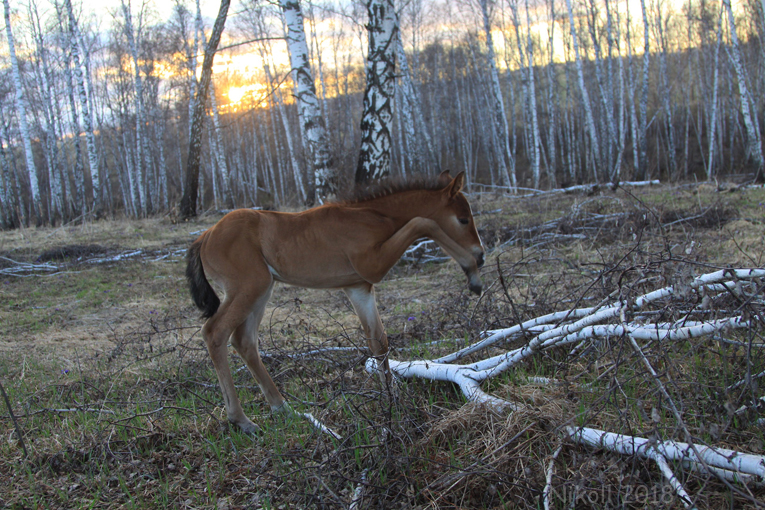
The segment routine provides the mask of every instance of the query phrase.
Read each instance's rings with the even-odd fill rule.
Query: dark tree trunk
[[[196,202],[198,190],[202,135],[202,131],[205,113],[205,105],[212,74],[212,65],[226,20],[230,0],[222,0],[210,39],[206,46],[200,81],[196,91],[189,145],[189,152],[186,171],[184,191],[180,206],[180,218],[187,219],[196,216]]]

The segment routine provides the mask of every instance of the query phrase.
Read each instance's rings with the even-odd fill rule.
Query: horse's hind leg
[[[245,293],[236,293],[229,291],[224,301],[218,310],[204,325],[202,331],[208,350],[218,377],[226,408],[227,417],[229,421],[237,425],[247,433],[253,433],[258,431],[258,427],[246,417],[243,410],[235,389],[228,361],[228,339],[236,328],[245,321],[252,307],[252,303]]]
[[[387,336],[381,321],[375,300],[374,287],[370,284],[367,283],[343,289],[351,302],[364,330],[373,357],[377,360],[381,378],[385,386],[392,381],[388,358],[389,350]]]
[[[283,407],[285,400],[273,382],[264,365],[259,354],[258,343],[258,329],[273,287],[272,282],[266,292],[259,297],[247,319],[235,330],[232,339],[232,344],[244,360],[263,393],[272,410],[277,410]]]

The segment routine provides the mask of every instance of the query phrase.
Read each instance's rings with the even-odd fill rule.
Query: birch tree
[[[226,158],[223,131],[220,120],[214,84],[210,82],[210,101],[213,124],[213,131],[215,136],[213,144],[209,144],[214,155],[217,167],[220,172],[220,188],[226,206],[235,207],[230,184],[230,172]],[[215,168],[212,168],[213,175],[215,175]]]
[[[731,42],[729,52],[730,59],[736,74],[741,106],[741,112],[746,130],[747,155],[752,158],[757,168],[757,172],[760,176],[765,162],[763,155],[756,111],[752,114],[753,99],[750,95],[747,74],[742,57],[730,0],[722,0],[728,18]]]
[[[24,150],[27,174],[29,181],[31,195],[31,208],[38,224],[43,220],[40,209],[41,199],[36,166],[33,155],[31,137],[27,120],[27,105],[22,85],[22,81],[12,32],[9,0],[3,0],[6,35],[9,49],[15,93],[14,97]]]
[[[183,197],[180,206],[180,216],[185,219],[196,216],[197,195],[199,187],[199,173],[202,143],[202,132],[205,110],[205,103],[212,75],[212,64],[222,34],[231,0],[221,0],[219,11],[214,24],[210,38],[206,45],[201,75],[195,96],[194,110],[191,124],[188,156]]]
[[[491,83],[492,113],[493,122],[499,141],[499,153],[498,158],[500,177],[503,186],[508,186],[513,188],[517,186],[514,155],[510,148],[510,136],[502,92],[500,85],[492,36],[488,0],[479,0],[487,48],[487,58],[490,74]]]
[[[399,31],[396,38],[397,63],[399,67],[397,90],[402,115],[405,127],[404,143],[407,147],[416,168],[429,170],[440,173],[440,167],[434,151],[432,139],[424,119],[420,101],[416,93],[402,39]]]
[[[309,202],[312,203],[316,197],[321,201],[337,192],[337,174],[331,154],[330,144],[325,122],[316,93],[315,83],[311,70],[310,61],[304,26],[304,20],[299,0],[279,0],[287,30],[286,37],[292,70],[291,70],[301,130],[305,137],[304,142],[309,150],[313,173],[313,189],[309,191]]]
[[[715,176],[716,164],[716,154],[715,156],[717,125],[718,99],[719,81],[719,58],[720,48],[722,41],[722,22],[723,10],[721,5],[719,13],[716,33],[717,37],[714,54],[713,89],[711,108],[711,119],[709,123],[709,154],[706,174],[709,181]]]
[[[139,41],[136,40],[136,34],[133,27],[130,1],[121,0],[121,7],[124,18],[124,30],[134,67],[133,84],[136,105],[135,118],[135,135],[136,139],[134,164],[135,174],[132,184],[133,188],[133,200],[137,215],[142,216],[148,211],[149,207],[145,184],[144,171],[148,171],[148,167],[145,163],[147,156],[144,129],[143,82],[141,75],[138,51],[142,21],[139,16],[138,35]]]
[[[669,79],[668,64],[668,44],[665,23],[665,19],[663,15],[661,2],[657,2],[655,6],[656,14],[656,21],[655,25],[660,49],[659,54],[659,73],[662,92],[660,94],[666,119],[667,139],[667,156],[669,179],[677,179],[676,144],[676,135],[674,127],[673,111],[674,107]]]
[[[392,108],[395,91],[395,42],[398,29],[397,18],[393,0],[367,0],[366,5],[369,17],[368,32],[368,54],[366,68],[366,85],[361,123],[361,144],[355,178],[357,183],[380,179],[390,174],[391,169],[392,125]]]
[[[65,205],[63,201],[63,181],[60,171],[58,136],[55,123],[56,112],[54,106],[55,97],[53,89],[53,79],[51,66],[48,59],[49,53],[44,38],[36,2],[32,1],[29,5],[29,16],[32,23],[32,33],[35,43],[37,59],[36,73],[41,84],[42,113],[45,124],[45,154],[48,171],[48,177],[50,189],[49,222],[53,221],[56,216],[65,215]]]
[[[584,73],[582,59],[580,55],[578,38],[571,0],[566,0],[569,19],[571,36],[574,53],[579,88],[584,109],[585,109],[586,121],[592,152],[597,163],[600,152],[600,146],[599,139],[588,91],[584,81]],[[598,170],[597,165],[593,170],[593,176],[597,179]]]
[[[74,74],[74,80],[78,93],[83,125],[86,137],[86,143],[90,175],[92,184],[92,197],[94,210],[98,210],[101,205],[101,191],[99,173],[99,161],[92,124],[90,107],[85,85],[85,81],[82,62],[80,61],[79,42],[80,36],[77,21],[74,14],[71,0],[65,0],[65,8],[67,13],[70,44]]]
[[[645,0],[640,0],[641,11],[642,15],[644,32],[644,49],[642,57],[642,84],[639,108],[639,120],[638,138],[639,160],[638,171],[636,177],[637,181],[646,179],[648,174],[647,133],[648,115],[647,111],[649,80],[650,58],[650,44],[649,25],[647,12],[645,4]]]

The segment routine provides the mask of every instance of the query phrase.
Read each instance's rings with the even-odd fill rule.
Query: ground
[[[261,343],[269,373],[297,409],[313,413],[344,437],[338,442],[302,420],[273,416],[235,352],[230,359],[246,412],[264,431],[252,438],[228,426],[214,372],[201,339],[199,312],[192,306],[183,276],[185,250],[196,235],[216,222],[222,214],[211,212],[194,221],[178,223],[171,218],[102,220],[56,227],[0,232],[0,379],[18,424],[13,421],[4,402],[0,418],[0,508],[347,508],[358,490],[363,508],[539,508],[551,455],[562,444],[552,483],[554,508],[682,506],[652,463],[577,446],[562,439],[561,428],[571,423],[624,433],[683,440],[681,428],[622,338],[603,341],[579,355],[548,351],[484,385],[485,392],[525,405],[519,412],[501,413],[467,403],[453,384],[411,380],[399,382],[393,399],[363,368],[366,353],[357,319],[342,292],[276,286],[261,329]],[[429,263],[432,254],[419,251],[395,267],[377,289],[379,307],[397,359],[432,359],[476,338],[481,331],[508,326],[548,313],[598,302],[622,289],[656,288],[723,267],[765,267],[765,189],[690,184],[518,196],[473,193],[469,197],[488,253],[482,297],[471,296],[457,263]],[[725,390],[745,375],[765,371],[762,318],[746,331],[721,338],[645,346],[675,400],[681,403],[686,427],[698,442],[762,455],[764,410],[753,405],[764,393],[756,378],[736,392]],[[765,497],[764,489],[726,483],[676,467],[677,474],[699,508],[756,507]],[[761,316],[765,304],[761,287],[745,305],[723,302],[715,305]],[[494,348],[493,353],[525,343],[520,339]],[[748,414],[734,413],[749,404]]]

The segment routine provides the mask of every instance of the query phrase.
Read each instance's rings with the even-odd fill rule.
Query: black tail
[[[201,260],[200,253],[203,235],[195,241],[190,247],[187,253],[187,262],[186,275],[193,300],[197,307],[203,312],[202,317],[206,319],[212,317],[216,312],[220,305],[220,300],[206,278]]]

